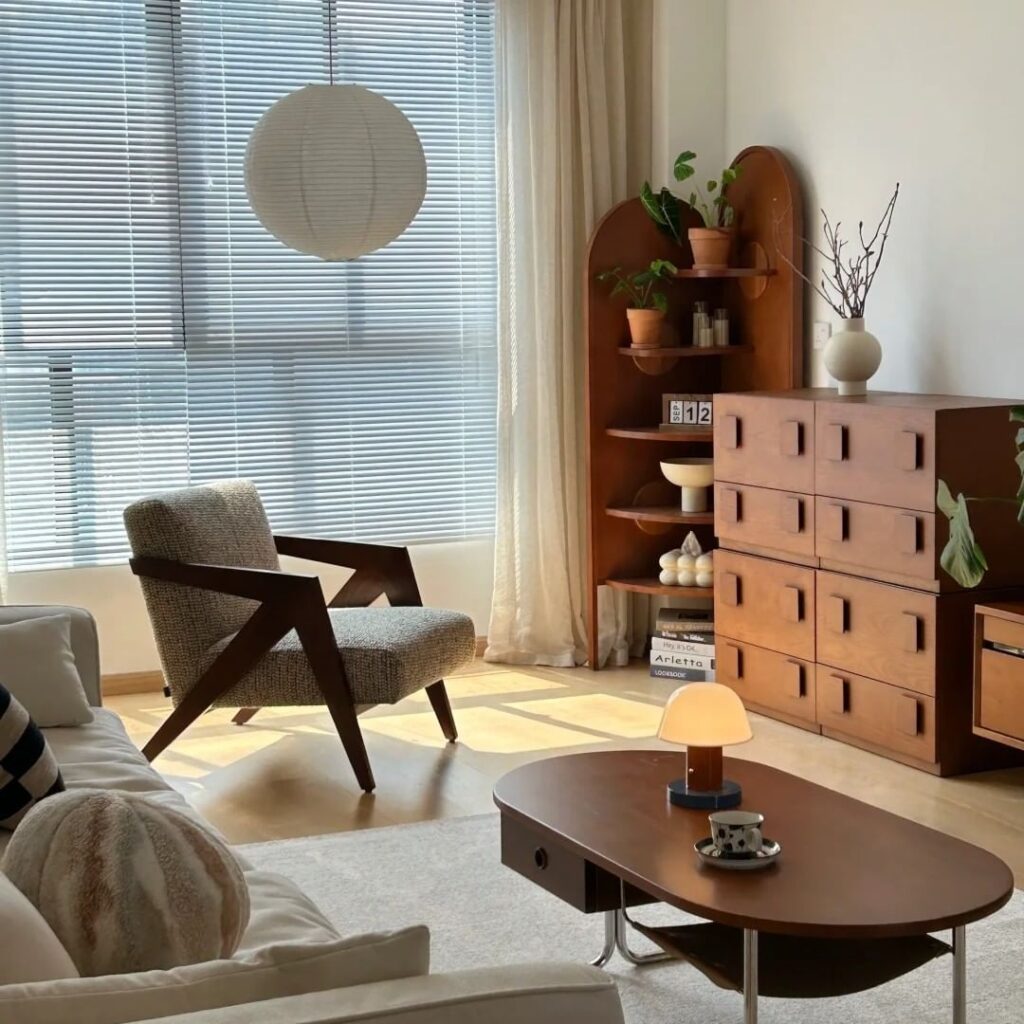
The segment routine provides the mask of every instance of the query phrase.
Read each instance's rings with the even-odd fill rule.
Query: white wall
[[[672,166],[675,158],[682,150],[689,149],[698,154],[698,171],[704,176],[716,176],[725,162],[725,74],[726,6],[723,0],[654,0],[654,18],[652,114],[653,126],[652,153],[653,162],[652,185],[673,187]]]
[[[8,579],[7,604],[63,603],[88,608],[97,619],[101,649],[101,663],[104,674],[143,672],[160,668],[139,585],[126,564],[101,567],[12,574]],[[478,635],[486,634],[490,611],[493,570],[493,539],[485,538],[456,543],[412,546],[410,552],[425,604],[462,611],[473,617]],[[319,572],[325,589],[332,595],[348,574],[343,570],[329,569],[287,558],[282,567],[300,572]]]
[[[1024,394],[1023,296],[1024,292],[1024,208],[1015,192],[1024,154],[1024,65],[1019,54],[1024,32],[1024,2],[1003,0],[966,3],[955,0],[727,0],[725,142],[730,153],[754,143],[778,145],[793,157],[808,193],[808,236],[820,229],[819,205],[852,227],[860,217],[873,225],[898,178],[902,187],[885,260],[868,302],[867,325],[883,343],[883,361],[873,387],[1019,398]],[[828,383],[816,354],[811,364],[813,383]],[[818,301],[807,319],[835,317]]]

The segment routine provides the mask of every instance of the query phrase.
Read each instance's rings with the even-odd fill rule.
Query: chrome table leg
[[[644,966],[672,959],[669,954],[660,951],[644,954],[635,954],[628,946],[628,930],[631,923],[624,910],[620,909],[616,913],[616,946],[620,954],[626,961],[635,966]]]
[[[743,936],[743,986],[744,1008],[744,1024],[757,1024],[758,1010],[758,934],[756,930],[744,929]]]
[[[966,980],[966,931],[965,926],[960,926],[953,929],[952,936],[953,962],[953,1024],[967,1024]]]
[[[604,945],[600,954],[589,963],[593,966],[602,968],[609,962],[616,949],[617,910],[612,910],[604,912]]]

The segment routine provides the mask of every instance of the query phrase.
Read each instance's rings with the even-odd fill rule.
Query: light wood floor
[[[493,810],[490,791],[497,778],[518,764],[571,751],[659,746],[654,736],[664,700],[673,686],[649,678],[643,665],[594,673],[586,669],[522,669],[478,663],[448,683],[460,735],[459,744],[446,745],[424,695],[412,696],[397,706],[376,708],[361,719],[378,787],[372,796],[360,793],[327,712],[320,709],[264,710],[243,728],[230,723],[230,711],[212,711],[160,756],[154,765],[234,842],[250,842],[481,813]],[[1010,863],[1019,885],[1024,885],[1024,768],[944,780],[774,721],[753,716],[755,739],[732,753],[773,765],[988,848]],[[122,715],[133,738],[141,746],[168,713],[169,705],[159,693],[111,697],[106,704]]]

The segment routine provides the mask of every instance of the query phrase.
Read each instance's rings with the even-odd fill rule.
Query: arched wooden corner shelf
[[[679,279],[723,279],[767,277],[776,275],[778,270],[768,267],[763,268],[757,267],[701,268],[679,268],[674,276]]]
[[[605,429],[608,436],[634,440],[697,443],[713,443],[713,432],[709,429],[669,430],[663,430],[656,426],[651,427],[609,427]]]
[[[685,518],[678,507],[678,493],[641,495],[640,491],[662,477],[659,462],[693,444],[694,454],[711,455],[710,437],[658,431],[664,395],[788,389],[801,386],[803,374],[803,285],[790,264],[803,267],[803,198],[800,185],[783,154],[769,147],[749,147],[735,158],[741,172],[726,193],[735,210],[734,266],[717,270],[695,270],[686,231],[702,222],[687,208],[682,209],[682,245],[658,230],[636,198],[612,208],[595,228],[588,252],[583,284],[586,345],[587,619],[590,665],[598,667],[598,587],[605,585],[658,597],[708,601],[711,589],[662,587],[657,578],[660,555],[680,545],[692,528],[704,550],[714,547],[713,515]],[[664,287],[668,308],[663,349],[630,349],[624,297],[614,296],[597,275],[614,267],[638,271],[655,259],[671,260],[681,271]],[[692,312],[697,301],[728,310],[732,346],[702,350],[692,345]]]
[[[618,351],[620,355],[635,359],[652,358],[709,358],[730,356],[752,351],[752,346],[748,344],[736,344],[732,345],[703,348],[692,346],[648,348],[640,348],[632,346],[620,346]]]
[[[604,581],[606,585],[614,589],[652,595],[693,599],[713,599],[713,588],[676,586],[668,586],[661,584],[657,578],[609,578]]]
[[[714,521],[714,512],[690,513],[685,513],[677,506],[610,506],[605,509],[607,515],[618,518],[647,522],[693,525],[711,525]]]

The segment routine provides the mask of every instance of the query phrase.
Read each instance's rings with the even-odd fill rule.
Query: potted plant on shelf
[[[688,228],[687,236],[692,250],[695,269],[725,269],[729,264],[735,212],[724,191],[739,176],[740,168],[731,165],[722,171],[719,179],[708,179],[703,190],[698,186],[687,199],[681,200],[665,187],[657,195],[646,181],[641,190],[640,199],[647,213],[662,230],[682,246],[680,206],[683,202],[702,218],[705,227]],[[685,150],[675,160],[673,171],[676,180],[682,182],[694,176],[696,152]]]
[[[845,396],[866,394],[866,381],[872,377],[880,365],[882,352],[878,339],[864,328],[866,301],[883,255],[899,190],[898,183],[871,238],[865,239],[863,220],[858,223],[859,253],[847,257],[842,250],[849,242],[840,236],[841,221],[832,226],[825,210],[821,210],[826,250],[802,239],[824,261],[819,284],[802,272],[778,249],[780,258],[821,297],[841,318],[842,328],[830,338],[824,349],[823,360],[828,372],[838,382],[838,393]]]
[[[677,273],[677,267],[669,260],[653,260],[645,270],[628,273],[617,267],[599,274],[597,279],[602,282],[614,281],[611,296],[626,294],[630,303],[626,311],[632,346],[639,348],[652,348],[661,346],[663,325],[668,306],[667,297],[664,292],[656,287],[659,281],[672,278]]]

